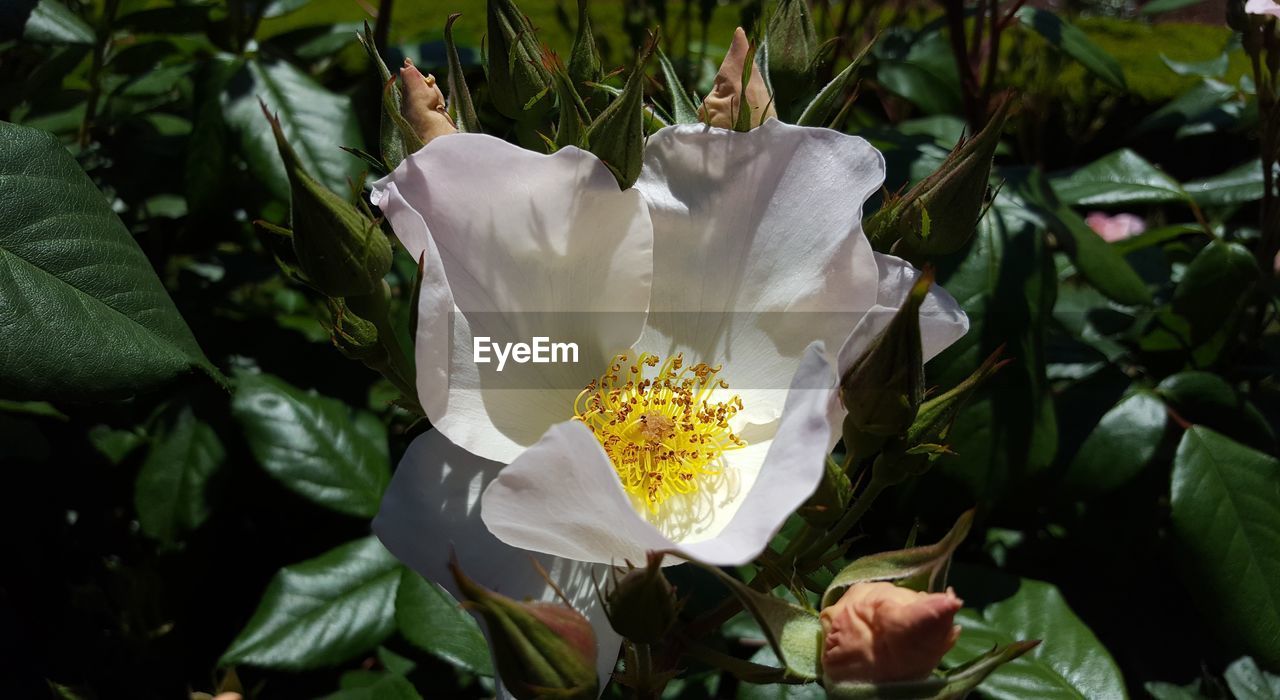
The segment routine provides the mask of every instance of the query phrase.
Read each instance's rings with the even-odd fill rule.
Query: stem
[[[844,515],[839,522],[814,544],[800,554],[797,560],[801,562],[806,562],[814,560],[821,556],[826,550],[840,541],[868,510],[878,496],[887,488],[888,484],[878,479],[873,475],[866,489],[858,496],[853,505]]]
[[[414,379],[415,375],[413,364],[405,354],[399,342],[397,333],[391,322],[387,299],[389,292],[384,283],[383,288],[371,294],[346,298],[347,305],[358,315],[374,324],[377,331],[377,339],[386,360],[370,361],[366,362],[370,367],[384,376],[400,391],[404,398],[410,401],[421,410]]]
[[[78,142],[82,149],[90,143],[91,132],[97,113],[102,91],[101,86],[101,73],[106,61],[106,55],[109,48],[114,21],[119,5],[119,0],[107,0],[104,9],[102,24],[96,35],[88,81],[90,86],[84,115],[79,129]]]
[[[634,676],[636,683],[635,689],[637,698],[642,698],[648,700],[656,700],[660,697],[662,689],[654,672],[654,668],[650,645],[642,643],[633,643],[635,661],[636,665]]]
[[[948,33],[957,70],[961,80],[962,94],[966,115],[971,126],[975,131],[981,127],[981,118],[977,97],[977,79],[968,55],[964,25],[964,0],[947,0],[943,3],[948,27]]]

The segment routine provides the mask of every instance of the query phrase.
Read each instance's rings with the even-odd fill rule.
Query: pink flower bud
[[[750,126],[754,128],[770,117],[777,117],[772,98],[757,67],[753,61],[745,92],[743,86],[743,78],[750,46],[744,30],[740,27],[735,30],[731,45],[714,80],[712,91],[704,99],[699,115],[702,121],[713,126],[731,129],[736,127],[741,109],[746,108],[750,110]]]
[[[456,126],[448,114],[444,96],[433,75],[423,75],[410,59],[406,58],[400,73],[404,85],[402,111],[404,117],[424,144],[439,136],[457,133]]]
[[[1142,218],[1132,214],[1124,213],[1110,216],[1102,212],[1092,212],[1085,219],[1088,226],[1101,237],[1108,242],[1115,242],[1129,238],[1145,231],[1146,225]]]
[[[963,604],[950,588],[944,593],[923,593],[884,582],[854,584],[833,604],[822,611],[820,618],[825,634],[822,663],[827,682],[868,682],[875,683],[926,679],[955,643],[961,630],[953,624],[954,616]]]

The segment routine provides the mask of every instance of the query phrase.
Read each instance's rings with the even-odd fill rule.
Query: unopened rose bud
[[[881,683],[920,680],[927,678],[955,643],[961,631],[952,621],[963,604],[950,588],[945,593],[923,593],[884,582],[854,584],[833,604],[822,611],[820,616],[824,637],[822,663],[826,683],[855,682]]]
[[[490,98],[496,110],[508,118],[518,121],[537,121],[553,106],[554,100],[551,94],[551,78],[541,61],[543,50],[537,39],[535,30],[526,15],[517,8],[513,0],[487,0],[486,64]]]
[[[772,98],[758,68],[752,60],[750,46],[744,30],[740,27],[735,30],[731,45],[715,77],[712,91],[705,98],[698,114],[702,121],[713,126],[731,129],[739,127],[744,95],[743,79],[748,59],[752,61],[749,77],[745,89],[745,102],[749,112],[749,128],[758,127],[764,120],[777,115]]]
[[[433,75],[423,75],[410,59],[406,58],[400,73],[404,86],[404,92],[402,100],[402,115],[425,145],[436,137],[456,133],[458,129],[448,114],[444,96]]]
[[[544,602],[519,602],[491,591],[472,580],[463,573],[456,560],[450,561],[450,568],[461,592],[469,605],[485,619],[493,648],[495,664],[505,688],[517,699],[546,698],[593,700],[598,696],[598,678],[596,672],[597,641],[589,621],[567,605]]]
[[[617,632],[633,642],[652,643],[661,639],[675,622],[680,607],[674,587],[668,582],[661,569],[663,554],[649,552],[645,568],[632,568],[614,584],[606,599],[606,607],[611,624]]]

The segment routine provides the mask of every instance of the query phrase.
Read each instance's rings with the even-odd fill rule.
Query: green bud
[[[578,26],[568,65],[568,73],[576,87],[598,82],[602,75],[602,63],[597,44],[594,38],[587,6],[587,0],[578,0]]]
[[[774,11],[767,28],[769,74],[775,97],[781,107],[789,107],[794,100],[810,90],[814,79],[814,64],[817,57],[819,43],[807,0],[781,0]]]
[[[587,149],[601,159],[615,176],[622,190],[632,186],[638,178],[642,167],[645,117],[643,101],[644,93],[644,68],[657,43],[656,35],[651,37],[641,52],[620,96],[611,103],[592,123],[586,135]]]
[[[933,282],[933,272],[926,268],[912,287],[898,312],[865,353],[860,356],[841,380],[841,397],[848,414],[845,425],[861,433],[889,436],[898,435],[906,431],[914,421],[923,398],[924,379],[923,358],[919,318],[919,310]]]
[[[821,527],[833,524],[841,517],[851,498],[852,486],[848,476],[843,467],[828,457],[823,478],[818,487],[797,513],[812,526]]]
[[[363,360],[383,351],[378,339],[378,332],[374,323],[357,315],[347,305],[343,299],[330,297],[328,303],[331,316],[330,330],[332,343],[347,357],[354,360]]]
[[[391,114],[385,107],[380,113],[379,136],[380,156],[388,169],[395,169],[408,153]],[[380,85],[385,86],[392,81],[392,75],[378,52],[372,30],[365,21],[362,33],[356,35],[380,77]],[[398,87],[392,84],[391,93],[388,97],[391,111],[398,114],[402,104],[402,97]]]
[[[648,644],[660,641],[674,623],[681,607],[676,597],[676,591],[663,574],[661,565],[664,554],[657,552],[648,552],[645,568],[633,568],[619,579],[615,580],[605,600],[607,613],[612,626],[617,632],[633,642]]]
[[[959,143],[936,171],[918,183],[903,196],[888,198],[876,214],[866,223],[866,232],[876,249],[884,250],[892,246],[893,253],[911,260],[927,255],[941,255],[953,252],[964,246],[972,236],[984,205],[994,154],[1000,142],[1000,136],[1009,113],[1011,99],[1007,97],[1000,100],[995,112],[987,124],[977,135]]]
[[[921,404],[916,419],[903,437],[891,440],[874,464],[874,476],[888,484],[898,483],[910,477],[923,475],[940,456],[951,453],[947,443],[951,428],[963,408],[982,385],[1010,361],[1000,359],[1003,346],[994,352],[966,379],[948,391]]]
[[[478,611],[486,622],[493,648],[495,664],[505,687],[518,699],[546,698],[596,700],[598,681],[595,667],[597,652],[594,632],[589,622],[579,613],[566,605],[540,602],[519,602],[486,589],[466,576],[455,558],[450,563],[450,569],[469,608]]]
[[[559,58],[552,51],[546,51],[543,60],[552,78],[558,109],[557,123],[554,146],[560,148],[567,146],[580,146],[584,143],[588,123],[590,119],[587,109],[574,85],[573,79]]]
[[[487,62],[489,94],[496,109],[505,116],[516,121],[536,121],[549,111],[553,101],[550,96],[551,78],[542,62],[542,51],[531,23],[511,0],[488,0]]]
[[[290,182],[291,194],[292,242],[300,269],[320,292],[333,297],[369,294],[379,288],[391,265],[392,255],[391,245],[377,223],[360,212],[353,204],[329,190],[309,175],[284,136],[279,120],[270,114],[263,103],[262,108],[270,123]]]

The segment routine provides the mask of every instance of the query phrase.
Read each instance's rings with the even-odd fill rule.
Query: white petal
[[[642,562],[646,551],[672,548],[675,543],[638,515],[600,443],[581,421],[569,421],[553,426],[542,439],[500,472],[483,496],[483,520],[495,537],[513,546],[575,560],[620,565],[625,561]]]
[[[879,282],[876,303],[844,342],[839,353],[838,369],[842,374],[868,349],[871,343],[889,323],[902,304],[921,272],[902,259],[891,255],[876,253],[875,257],[879,272]],[[955,299],[941,287],[933,285],[920,309],[920,321],[923,356],[927,362],[964,335],[968,331],[969,323],[967,316]]]
[[[485,135],[459,134],[435,140],[405,160],[391,175],[375,183],[372,200],[384,211],[408,252],[416,259],[425,255],[427,269],[419,307],[418,390],[432,424],[456,443],[486,458],[509,462],[552,424],[571,415],[572,398],[606,366],[613,353],[633,345],[643,326],[652,275],[652,232],[647,210],[637,191],[619,191],[615,179],[597,158],[574,147],[550,155],[538,154]],[[579,363],[509,365],[500,373],[495,363],[475,365],[472,337],[488,337],[501,342],[528,342],[536,336],[579,344]]]
[[[598,667],[602,689],[613,669],[621,639],[610,627],[591,582],[604,580],[604,567],[532,553],[503,544],[491,535],[480,518],[480,495],[503,465],[480,458],[449,442],[443,435],[433,430],[414,439],[396,471],[373,525],[374,532],[393,555],[426,578],[442,585],[456,598],[459,593],[446,565],[453,548],[465,573],[484,586],[515,599],[558,600],[532,563],[536,559],[581,613],[591,621],[598,644]]]
[[[774,439],[744,451],[730,463],[739,482],[715,490],[704,481],[694,496],[707,499],[690,523],[676,522],[676,536],[670,535],[671,520],[663,515],[665,533],[638,512],[638,505],[627,494],[600,443],[581,422],[571,421],[554,426],[543,439],[500,473],[482,497],[484,521],[498,538],[514,546],[567,558],[606,563],[640,562],[647,550],[675,549],[712,564],[733,565],[748,562],[760,553],[786,518],[815,490],[823,472],[830,430],[826,416],[835,397],[836,375],[817,342],[806,353],[794,380]],[[672,508],[674,499],[669,499],[662,508]]]
[[[771,120],[746,134],[702,126],[668,127],[651,136],[646,148],[644,169],[636,186],[648,201],[654,229],[654,282],[649,324],[639,348],[663,354],[684,350],[694,359],[726,365],[723,376],[746,403],[742,416],[756,423],[777,419],[791,378],[807,345],[816,339],[838,348],[865,311],[875,303],[877,268],[861,224],[863,202],[884,181],[883,157],[863,139],[826,129],[802,128]]]
[[[788,517],[807,500],[820,483],[825,467],[832,429],[827,417],[832,405],[838,403],[836,391],[838,378],[820,343],[814,343],[806,351],[792,382],[780,423],[758,476],[741,502],[733,519],[716,537],[681,546],[681,551],[698,560],[721,566],[732,566],[747,563],[760,554]]]

